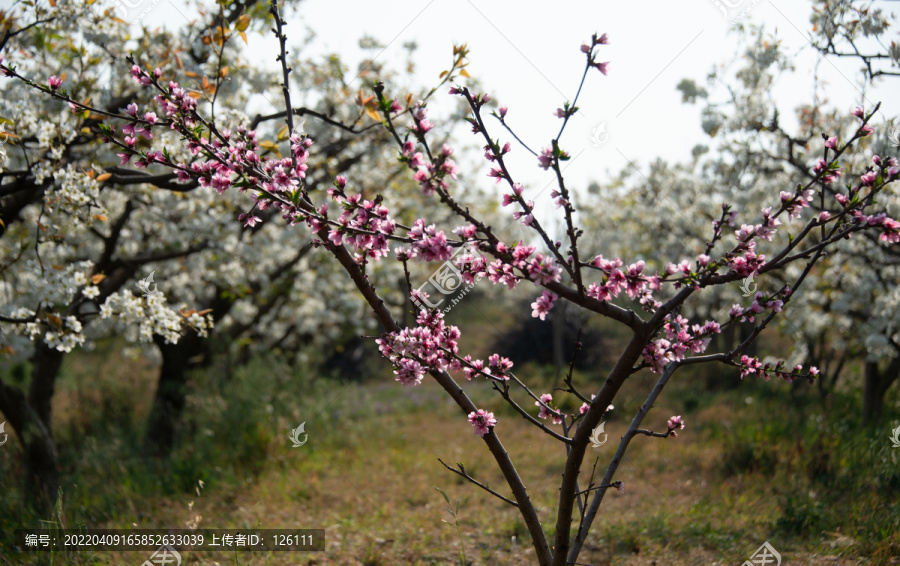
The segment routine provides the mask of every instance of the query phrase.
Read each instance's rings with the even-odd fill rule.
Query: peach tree
[[[819,372],[815,367],[764,362],[746,350],[804,288],[810,275],[829,250],[843,240],[875,234],[875,243],[897,244],[900,226],[878,203],[900,174],[896,157],[873,158],[864,172],[849,172],[842,163],[846,152],[874,133],[870,123],[878,107],[853,110],[853,127],[846,133],[826,132],[820,158],[806,172],[739,207],[727,200],[710,207],[704,247],[690,257],[674,256],[653,269],[642,259],[595,251],[586,254],[578,210],[580,192],[566,182],[562,167],[569,157],[563,141],[585,80],[599,80],[611,70],[603,55],[609,36],[596,34],[579,47],[585,65],[575,97],[556,110],[561,127],[538,149],[506,140],[508,108],[490,111],[491,96],[454,81],[462,72],[446,74],[447,94],[463,100],[468,109],[465,119],[484,150],[483,174],[496,181],[499,202],[531,234],[531,238],[505,242],[483,216],[460,199],[455,147],[435,140],[436,123],[426,100],[393,95],[383,82],[364,95],[395,144],[395,156],[428,199],[425,214],[405,223],[396,213],[405,198],[387,186],[376,195],[364,194],[351,176],[336,175],[328,186],[313,182],[317,144],[304,132],[299,132],[282,8],[274,1],[269,9],[281,68],[282,108],[291,149],[283,157],[266,153],[252,127],[230,127],[185,85],[176,66],[155,64],[140,56],[130,56],[124,74],[152,96],[152,102],[137,104],[98,127],[126,165],[169,171],[182,183],[195,183],[244,206],[236,221],[249,230],[270,221],[301,240],[308,238],[331,256],[383,327],[377,346],[393,366],[394,379],[402,386],[415,387],[428,376],[441,386],[460,409],[460,432],[471,431],[482,439],[506,481],[508,492],[491,488],[461,467],[449,469],[519,511],[528,529],[538,564],[562,566],[576,562],[608,489],[625,489],[619,465],[634,437],[675,438],[686,425],[681,415],[651,415],[653,405],[676,371],[688,365],[719,363],[739,368],[742,376],[814,381]],[[621,325],[630,336],[600,385],[592,390],[569,374],[557,396],[532,389],[501,351],[480,360],[459,350],[460,331],[437,308],[420,308],[410,324],[382,298],[376,266],[386,262],[398,264],[407,275],[414,264],[447,262],[462,245],[468,248],[454,258],[456,269],[467,283],[483,278],[510,290],[522,285],[533,288],[532,316],[545,318],[561,300]],[[466,391],[468,382],[485,380],[520,417],[560,444],[558,501],[552,538],[545,533],[541,517],[501,438],[505,424]],[[659,376],[603,469],[587,464],[592,435],[627,380],[645,370]],[[719,317],[686,317],[687,306],[717,288],[797,266],[781,287],[756,294]],[[521,183],[505,157],[512,151],[532,152],[535,166],[553,172],[555,212],[535,209],[533,190]],[[66,95],[56,77],[30,77],[5,59],[0,68],[7,78],[68,104],[74,112],[95,111],[89,103]],[[744,322],[752,323],[752,332],[728,349],[709,348],[713,338],[728,327]],[[569,415],[558,408],[561,394],[582,403],[579,412]],[[430,299],[406,277],[411,297],[420,306]],[[561,228],[557,235],[550,227],[554,213]],[[448,210],[457,220],[453,223],[440,222]],[[162,144],[157,132],[172,134]]]

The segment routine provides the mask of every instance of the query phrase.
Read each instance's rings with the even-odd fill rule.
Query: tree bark
[[[55,389],[55,382],[65,353],[48,347],[41,341],[35,341],[35,350],[31,358],[32,371],[28,397],[28,403],[40,419],[47,431],[52,436],[51,412],[52,400]]]
[[[153,404],[148,420],[148,426],[145,437],[145,444],[154,457],[167,457],[173,449],[177,429],[185,406],[187,387],[187,373],[191,366],[190,359],[203,353],[204,341],[193,331],[184,336],[175,344],[167,344],[161,336],[154,336],[154,341],[158,347],[162,356],[162,364]]]
[[[900,354],[891,359],[884,371],[879,371],[879,365],[877,361],[865,361],[865,376],[863,396],[863,426],[876,423],[881,420],[883,413],[885,396],[889,388],[900,376]]]
[[[5,416],[10,426],[17,434],[23,446],[25,461],[25,492],[26,502],[45,516],[51,511],[56,500],[59,484],[59,475],[58,462],[54,444],[49,429],[45,426],[37,412],[27,401],[24,394],[19,388],[5,384],[0,379],[0,410]]]
[[[562,304],[558,305],[556,311],[551,315],[552,333],[552,353],[554,368],[554,389],[559,387],[565,368],[563,335],[565,328],[565,316],[567,303],[563,302]]]

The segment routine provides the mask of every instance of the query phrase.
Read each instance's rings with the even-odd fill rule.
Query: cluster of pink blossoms
[[[552,165],[553,159],[553,150],[550,146],[543,148],[538,158],[539,166],[543,169],[547,170]],[[560,150],[559,155],[559,160],[566,160],[570,157],[567,152]]]
[[[481,359],[472,359],[471,356],[459,357],[458,352],[459,329],[455,326],[447,325],[440,310],[431,310],[421,309],[417,317],[417,326],[413,328],[405,328],[399,332],[385,334],[376,341],[380,351],[394,366],[395,380],[404,385],[419,385],[427,371],[452,371],[456,373],[462,370],[467,380],[480,376],[499,381],[509,380],[513,362],[507,358],[496,354],[489,356],[487,364]],[[483,436],[497,422],[492,413],[480,411],[470,414],[469,419],[475,428],[475,433]]]
[[[531,316],[540,318],[540,320],[545,320],[546,315],[549,313],[558,297],[557,295],[548,291],[544,290],[539,298],[531,304],[533,311]]]
[[[415,145],[413,141],[407,140],[402,147],[401,156],[406,159],[408,166],[415,172],[414,179],[419,182],[424,195],[431,196],[438,189],[446,191],[449,185],[445,178],[449,177],[456,180],[459,168],[450,157],[454,150],[448,145],[444,143],[440,153],[436,154],[433,162],[427,162],[423,153],[414,151]]]
[[[345,193],[346,179],[339,176],[327,193],[343,210],[337,219],[329,221],[327,204],[315,209],[295,204],[298,191],[303,191],[310,148],[313,142],[309,137],[293,134],[290,138],[291,156],[275,159],[261,156],[255,132],[240,126],[233,132],[229,130],[214,130],[209,139],[195,136],[192,129],[202,120],[196,114],[196,99],[174,81],[170,81],[167,88],[157,82],[163,73],[157,68],[150,74],[134,64],[131,74],[140,85],[155,87],[162,92],[154,98],[170,120],[164,123],[159,121],[155,113],[147,112],[139,119],[137,105],[129,105],[125,113],[133,118],[133,122],[123,127],[125,153],[119,154],[125,164],[134,154],[141,158],[135,164],[140,167],[156,162],[173,167],[182,183],[195,178],[201,186],[211,187],[221,194],[237,183],[240,191],[253,190],[256,201],[252,208],[262,210],[271,207],[282,210],[282,217],[292,225],[303,220],[316,233],[328,227],[328,239],[335,245],[347,244],[356,248],[356,260],[361,262],[368,258],[376,260],[387,256],[390,250],[388,242],[397,229],[386,206],[362,198],[360,194],[349,195]],[[151,128],[157,125],[165,125],[185,135],[188,148],[193,155],[203,154],[208,160],[185,163],[167,163],[161,152],[140,153],[134,149],[137,134],[152,140]],[[262,220],[251,212],[240,214],[239,220],[246,226],[253,226]],[[456,169],[451,160],[444,160],[443,169],[446,174],[455,174]],[[389,109],[396,113],[402,108],[394,101]],[[449,155],[451,149],[445,148],[441,155]]]
[[[870,170],[860,176],[860,185],[850,189],[849,195],[836,194],[835,198],[842,207],[847,208],[858,195],[862,189],[874,187],[880,179],[884,182],[900,177],[900,163],[896,157],[884,159],[877,155],[873,155],[872,162],[876,170]],[[887,216],[884,212],[873,215],[867,215],[855,208],[849,213],[859,224],[871,227],[881,227],[882,231],[880,240],[890,243],[900,243],[900,222]]]
[[[783,300],[776,298],[782,295],[786,300],[792,293],[790,286],[785,286],[783,290],[772,296],[766,296],[759,292],[756,293],[753,301],[749,307],[743,307],[737,304],[733,305],[729,313],[731,318],[743,322],[755,322],[755,316],[764,312],[768,309],[777,313],[782,312],[784,304]]]
[[[791,372],[785,370],[786,362],[782,360],[778,361],[774,366],[770,363],[763,364],[757,357],[751,357],[746,355],[742,355],[740,361],[741,375],[741,379],[748,375],[755,375],[758,377],[764,377],[766,381],[770,381],[771,375],[782,378],[790,384],[799,377],[808,377],[810,383],[814,383],[814,378],[821,372],[814,366],[810,367],[807,374],[802,374],[802,365],[796,365]]]
[[[618,297],[623,290],[631,299],[641,298],[641,304],[657,307],[659,303],[652,299],[652,291],[660,289],[661,281],[658,275],[647,276],[642,273],[646,265],[643,260],[633,263],[623,270],[624,262],[620,259],[608,260],[599,255],[592,260],[591,265],[603,273],[601,284],[591,283],[587,290],[587,295],[601,301],[608,301]]]
[[[879,239],[888,243],[900,243],[900,222],[889,217],[884,213],[879,213],[875,215],[866,215],[854,209],[851,214],[856,221],[867,226],[879,226],[883,229]]]
[[[480,408],[477,412],[471,412],[468,416],[469,422],[473,425],[475,434],[482,436],[482,437],[488,433],[490,428],[496,425],[497,421],[492,412],[488,412]]]
[[[685,424],[683,418],[680,416],[672,416],[667,422],[668,434],[672,436],[677,438],[678,434],[677,435],[676,429],[680,430],[685,428]]]
[[[607,35],[605,33],[598,37],[594,34],[592,37],[591,43],[584,42],[581,47],[581,51],[587,55],[589,60],[589,64],[599,70],[603,75],[607,75],[609,62],[596,62],[593,58],[592,52],[594,47],[598,45],[606,45],[609,43]]]
[[[539,400],[535,402],[535,405],[539,407],[539,418],[543,419],[552,418],[552,423],[555,425],[561,424],[565,415],[561,413],[552,407],[552,403],[553,399],[551,394],[547,393],[542,395]]]
[[[751,275],[757,275],[759,269],[765,262],[765,255],[756,253],[756,241],[753,237],[758,230],[763,230],[765,234],[770,232],[774,233],[774,225],[770,226],[759,224],[754,226],[749,226],[745,225],[735,233],[735,237],[738,241],[736,251],[728,254],[726,260],[728,267],[742,277],[747,277]]]
[[[817,175],[822,174],[821,179],[824,184],[831,184],[836,180],[842,176],[842,170],[837,166],[829,168],[829,163],[823,159],[819,159],[813,168],[813,172]],[[826,140],[825,144],[827,148],[835,149],[837,144],[837,137],[833,137]]]
[[[666,318],[667,322],[663,326],[666,338],[659,338],[652,341],[643,349],[643,358],[654,372],[661,373],[669,362],[684,360],[688,351],[697,354],[704,352],[711,341],[712,335],[720,333],[721,329],[719,323],[712,321],[706,321],[703,325],[695,324],[691,326],[687,320],[679,314],[674,317],[670,314]]]
[[[411,131],[420,135],[423,135],[432,129],[434,125],[431,121],[427,119],[427,110],[422,101],[419,101],[415,108],[412,112],[413,122],[409,127]],[[400,105],[395,101],[392,103],[396,105],[399,111]]]
[[[458,356],[458,341],[461,333],[457,327],[445,323],[443,313],[439,310],[421,309],[417,317],[417,327],[407,328],[395,333],[386,333],[376,341],[382,354],[395,366],[395,379],[405,385],[418,385],[427,371],[462,371],[469,380],[480,375],[500,381],[508,380],[513,364],[509,359],[495,354],[489,357],[487,365],[481,360]]]
[[[449,244],[443,231],[437,230],[434,224],[425,226],[423,219],[417,219],[407,235],[414,240],[411,246],[413,251],[407,257],[420,257],[425,261],[444,261],[448,259],[452,256],[453,250]]]
[[[382,354],[392,362],[395,367],[396,380],[405,385],[418,385],[428,370],[444,371],[454,366],[457,371],[461,365],[455,356],[458,352],[459,329],[455,326],[448,326],[443,319],[443,313],[438,310],[423,310],[419,312],[417,319],[418,326],[413,328],[405,328],[399,332],[387,334],[376,340]]]
[[[389,209],[384,205],[365,199],[359,194],[347,196],[343,191],[347,180],[339,175],[335,181],[335,188],[329,194],[343,209],[337,220],[340,227],[329,231],[329,239],[334,245],[338,246],[344,243],[354,247],[366,257],[377,260],[388,255],[390,250],[387,238],[395,232],[396,224],[389,214]],[[327,218],[327,208],[323,205],[319,210],[320,215]],[[310,228],[321,227],[320,223],[316,221]],[[362,260],[360,255],[356,261]]]
[[[482,277],[486,277],[494,284],[504,284],[510,289],[515,288],[519,280],[526,277],[537,285],[545,285],[551,282],[557,282],[562,278],[559,267],[553,258],[536,252],[536,246],[517,245],[511,250],[501,242],[497,242],[494,251],[505,259],[496,259],[490,262],[482,255],[476,258],[471,254],[461,254],[456,259],[462,277],[469,284]],[[428,256],[438,260],[444,260],[450,257],[452,250],[446,243],[443,232],[435,231],[433,226],[426,227],[418,221],[410,235],[419,240],[413,245],[421,251],[427,250]],[[551,308],[557,296],[545,290],[532,306],[534,310],[533,316],[544,318]],[[474,236],[476,227],[470,225],[453,230],[466,238]],[[404,257],[411,257],[403,249]]]

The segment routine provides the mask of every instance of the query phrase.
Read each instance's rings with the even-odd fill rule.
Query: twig
[[[518,503],[507,498],[493,490],[488,486],[477,481],[466,472],[462,463],[457,463],[460,469],[456,469],[448,465],[439,458],[437,460],[449,470],[464,478],[488,492],[515,507],[519,507]]]

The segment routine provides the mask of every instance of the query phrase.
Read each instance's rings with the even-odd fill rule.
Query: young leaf
[[[377,121],[381,121],[381,118],[375,110],[367,106],[365,107],[366,113],[366,114],[374,120]]]

